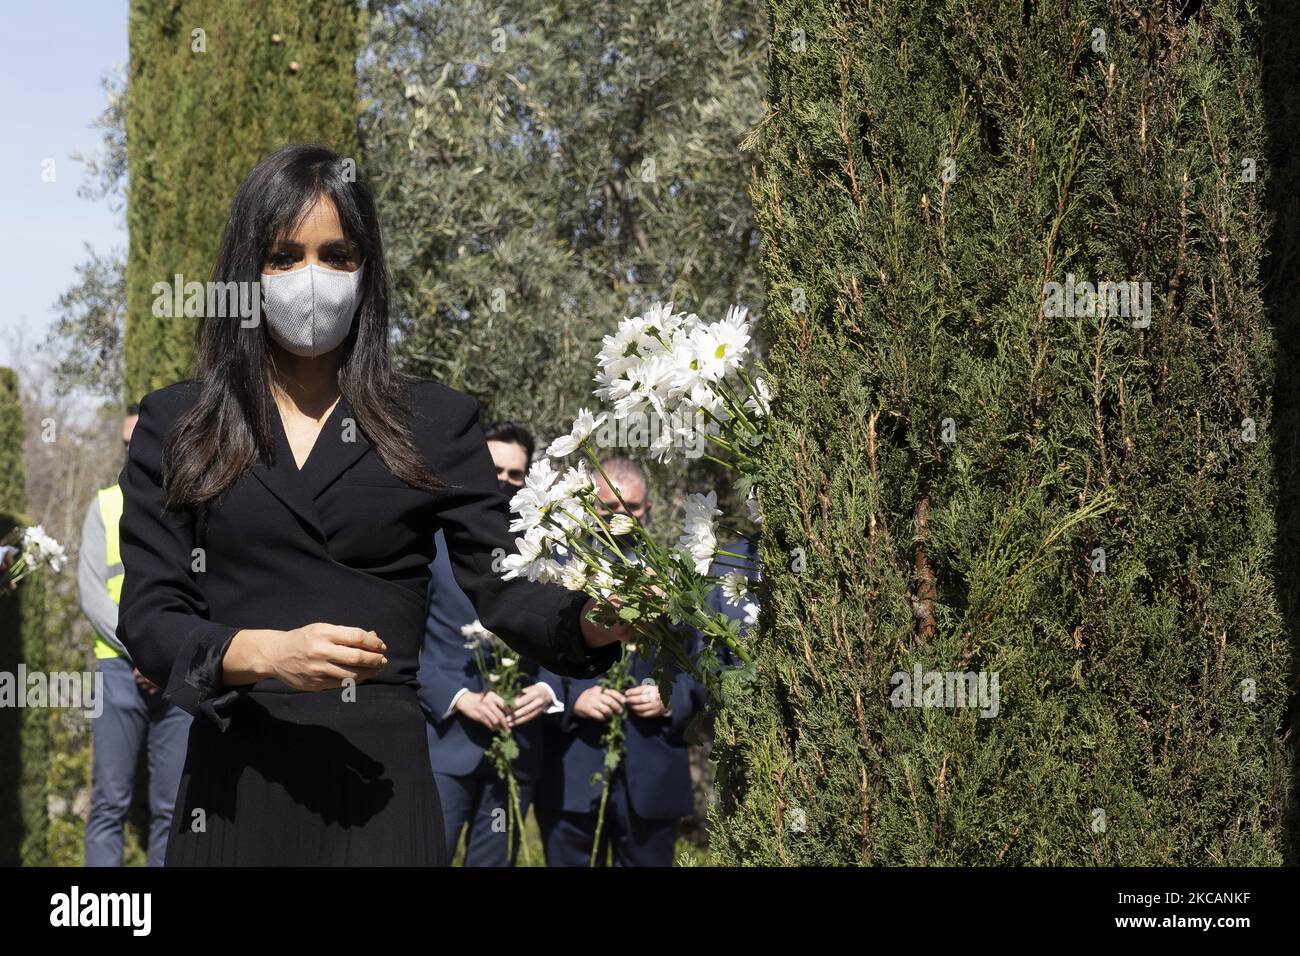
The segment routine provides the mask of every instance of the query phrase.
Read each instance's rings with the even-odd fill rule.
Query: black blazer
[[[356,423],[347,399],[342,397],[324,424],[301,473],[297,468],[278,414],[272,414],[275,442],[274,461],[259,461],[211,505],[201,529],[191,514],[163,510],[162,445],[176,419],[197,400],[198,384],[189,380],[149,393],[143,400],[120,483],[125,496],[120,535],[125,575],[117,633],[142,673],[163,688],[164,697],[191,714],[208,717],[225,731],[232,707],[251,687],[224,687],[221,662],[234,633],[243,628],[293,629],[316,621],[375,630],[387,646],[388,666],[372,681],[415,686],[435,532],[442,527],[457,582],[472,601],[482,623],[523,654],[558,674],[587,677],[604,672],[622,651],[617,644],[592,651],[582,639],[578,617],[586,597],[554,585],[502,579],[493,562],[513,550],[507,497],[500,492],[479,420],[478,400],[440,384],[425,381],[410,387],[413,438],[433,473],[451,487],[435,495],[405,484],[385,467]],[[252,685],[257,691],[297,692],[276,679]]]

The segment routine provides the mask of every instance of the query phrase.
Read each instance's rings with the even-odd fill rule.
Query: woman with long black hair
[[[446,864],[448,855],[415,684],[435,534],[441,527],[456,578],[489,630],[559,675],[589,676],[605,671],[631,633],[589,621],[587,598],[553,585],[501,579],[498,561],[513,549],[507,510],[478,420],[478,401],[439,383],[410,381],[392,368],[388,350],[388,278],[376,212],[369,191],[336,154],[320,146],[298,145],[274,153],[249,173],[234,199],[212,281],[261,284],[265,321],[207,317],[200,326],[195,378],[147,394],[120,481],[124,495],[121,535],[125,580],[118,633],[140,669],[172,702],[195,715],[167,851],[168,865],[277,864]]]

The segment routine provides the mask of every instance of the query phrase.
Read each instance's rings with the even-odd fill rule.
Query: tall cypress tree
[[[44,583],[41,572],[22,582],[17,593],[0,594],[0,671],[14,681],[12,692],[23,700],[8,700],[0,708],[0,865],[44,865],[47,861],[47,805],[49,754],[49,710],[42,706],[27,707],[27,686],[16,681],[20,664],[30,673],[44,671],[46,658],[43,627]],[[12,369],[0,368],[0,540],[8,537],[11,532],[30,523],[26,515],[25,471],[22,456],[24,429],[18,377]]]
[[[209,279],[233,194],[246,173],[266,154],[292,142],[321,142],[345,156],[355,156],[356,99],[355,64],[363,26],[354,0],[280,0],[273,4],[226,2],[222,0],[132,0],[130,14],[130,65],[127,118],[129,248],[127,274],[126,398],[132,402],[148,391],[186,377],[192,361],[195,319],[153,316],[154,283]]]
[[[1300,247],[1300,150],[1300,62],[1300,10],[1285,0],[1266,0],[1260,5],[1264,24],[1263,58],[1264,102],[1268,133],[1268,187],[1265,193],[1270,218],[1269,247],[1263,270],[1266,307],[1279,342],[1272,393],[1275,406],[1275,462],[1278,481],[1278,526],[1277,583],[1293,656],[1300,648],[1295,636],[1300,633],[1300,327],[1295,320],[1300,303],[1300,275],[1295,268]],[[1300,847],[1300,807],[1295,798],[1296,764],[1289,764],[1292,788],[1287,825],[1289,861],[1294,866]],[[1292,751],[1300,737],[1300,712],[1293,696],[1288,730]],[[1290,687],[1294,693],[1298,668],[1293,658]]]
[[[1289,763],[1279,739],[1289,656],[1274,582],[1275,478],[1270,460],[1274,339],[1264,313],[1259,271],[1269,229],[1263,194],[1269,178],[1256,6],[1250,3],[1114,5],[1103,1],[886,0],[867,4],[770,0],[770,112],[759,132],[763,172],[753,190],[765,246],[772,376],[779,392],[762,487],[766,607],[757,638],[759,662],[720,716],[716,847],[725,862],[811,864],[1253,864],[1278,862]],[[977,706],[947,706],[948,679],[971,673],[989,695]],[[1088,282],[1138,283],[1127,315],[1117,294],[1089,308]]]

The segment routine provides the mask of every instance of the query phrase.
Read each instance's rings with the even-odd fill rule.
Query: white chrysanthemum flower
[[[482,625],[480,620],[477,618],[470,623],[462,626],[460,629],[462,635],[468,638],[472,638],[477,641],[490,640],[496,636],[493,633]]]
[[[625,397],[633,384],[641,380],[640,369],[646,362],[671,350],[671,344],[690,317],[672,314],[671,304],[655,303],[644,315],[621,320],[616,335],[603,337],[601,350],[597,357],[596,396],[610,402],[616,402]]]
[[[487,675],[488,681],[493,684],[499,683],[500,679],[500,674],[492,673]]]
[[[747,307],[734,304],[729,306],[727,312],[722,321],[723,323],[744,331],[747,338],[750,326]]]
[[[748,581],[743,573],[733,570],[723,575],[720,581],[720,585],[727,602],[734,605],[739,605],[749,593]]]
[[[694,361],[700,377],[707,381],[719,381],[741,365],[748,352],[749,326],[744,320],[744,309],[737,311],[733,306],[724,320],[696,328],[691,335],[690,342],[694,352]]]
[[[34,567],[42,563],[47,563],[55,573],[61,570],[66,560],[66,554],[64,548],[44,530],[42,525],[25,528],[22,538],[22,551],[30,567]]]
[[[587,534],[585,520],[587,503],[595,496],[596,490],[592,475],[583,462],[569,468],[562,477],[542,493],[523,492],[518,496],[519,516],[511,522],[508,529],[542,536],[563,554],[567,553],[566,543],[571,536]]]
[[[603,379],[599,375],[596,380],[603,383],[593,392],[596,396],[614,405],[614,418],[620,419],[636,409],[637,403],[645,403],[638,391],[643,361],[639,360],[622,369],[616,374]]]
[[[699,318],[693,314],[673,313],[671,303],[654,303],[641,318],[639,348],[642,356],[649,357],[671,351],[674,340],[680,336],[688,333]]]
[[[525,576],[531,581],[552,581],[557,580],[561,571],[560,564],[550,557],[550,539],[541,528],[533,528],[522,538],[516,538],[517,553],[505,557],[502,563],[504,581]]]
[[[711,525],[712,517],[722,513],[717,507],[717,496],[716,491],[710,491],[706,493],[694,493],[687,495],[684,505],[688,530],[696,522],[703,522]]]
[[[697,573],[707,574],[716,553],[717,544],[713,524],[714,517],[722,513],[717,507],[716,492],[712,490],[706,494],[689,494],[684,504],[685,512],[684,531],[678,542],[679,548],[691,554]]]
[[[557,494],[554,488],[559,475],[553,468],[549,459],[543,457],[533,463],[525,479],[525,485],[512,498],[510,504],[512,511],[518,516],[511,523],[508,530],[530,532],[541,525],[550,514],[557,500],[567,496],[563,493]]]
[[[672,453],[680,449],[689,457],[697,456],[707,450],[710,435],[719,435],[722,431],[720,424],[706,417],[699,407],[694,407],[689,399],[683,399],[677,408],[671,426],[650,446],[649,455],[661,461],[671,460]],[[716,418],[723,420],[731,417],[724,407],[717,406]],[[704,386],[702,394],[706,395],[711,403],[717,397]]]
[[[726,370],[725,366],[718,356],[725,355],[726,347],[714,337],[714,326],[701,326],[694,331],[685,351],[689,354],[689,366],[694,379],[705,382],[717,381],[722,378]]]
[[[636,523],[632,516],[624,513],[618,513],[609,518],[609,526],[611,534],[618,536],[629,534],[635,529]]]
[[[529,471],[525,478],[524,488],[518,493],[530,492],[537,496],[545,495],[559,475],[547,458],[539,458],[531,464]]]
[[[529,532],[540,526],[546,513],[542,504],[527,500],[520,500],[516,506],[512,501],[512,508],[516,511],[516,515],[507,527],[510,532]]]
[[[580,561],[571,561],[564,565],[560,575],[559,583],[569,590],[574,591],[584,591],[588,582],[588,574],[585,566]]]
[[[752,602],[743,606],[744,617],[743,621],[746,626],[752,626],[757,623],[759,612],[759,605]]]
[[[596,494],[596,489],[592,472],[587,467],[586,462],[581,461],[576,465],[570,467],[553,487],[552,491],[554,499],[557,503],[562,500],[569,504],[576,505],[581,511],[581,499]]]
[[[519,512],[523,504],[545,501],[550,488],[558,476],[549,459],[541,457],[532,463],[526,476],[524,484],[513,496],[510,503],[512,510]]]
[[[639,364],[643,359],[642,350],[644,323],[640,317],[623,319],[614,335],[605,335],[602,340],[602,347],[597,356],[598,373],[596,378],[599,383],[606,386],[624,375],[627,370]]]
[[[578,449],[594,430],[602,424],[608,416],[603,412],[598,415],[593,415],[588,409],[584,408],[579,410],[578,416],[575,420],[570,433],[554,440],[547,449],[547,454],[553,457],[560,458],[565,457]]]
[[[517,662],[517,658],[505,657],[501,657],[501,663],[503,667],[513,667]]]
[[[586,527],[581,520],[581,506],[570,498],[557,502],[551,514],[552,519],[557,526],[548,536],[552,546],[562,557],[569,553],[567,545],[571,537],[587,535]]]
[[[658,354],[627,370],[624,376],[610,383],[607,397],[614,403],[614,418],[621,419],[648,406],[662,416],[666,416],[665,401],[669,398],[677,373],[672,357],[666,354]]]
[[[542,583],[555,584],[560,584],[564,563],[553,561],[545,562],[544,568],[540,569],[537,580]]]
[[[698,414],[704,417],[706,412],[721,421],[727,421],[732,417],[721,396],[711,388],[707,382],[701,381],[692,387],[690,391],[683,399],[684,407],[679,410],[693,414]]]
[[[687,395],[701,385],[707,386],[707,381],[703,374],[697,356],[697,347],[691,336],[701,334],[698,328],[690,335],[679,334],[675,339],[670,353],[675,374],[672,390],[674,396]]]

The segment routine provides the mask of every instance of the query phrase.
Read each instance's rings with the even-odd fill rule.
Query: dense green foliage
[[[0,512],[13,517],[21,514],[25,506],[25,471],[23,466],[22,451],[24,432],[18,377],[12,369],[0,368]]]
[[[753,192],[764,241],[771,365],[778,396],[762,492],[767,598],[759,639],[761,659],[745,696],[729,704],[719,724],[721,803],[715,817],[715,850],[724,862],[811,864],[1258,864],[1278,862],[1290,761],[1279,738],[1290,655],[1274,581],[1275,499],[1271,430],[1275,340],[1264,310],[1260,269],[1269,229],[1264,196],[1270,180],[1260,65],[1262,25],[1252,2],[1193,4],[1185,17],[1158,3],[1131,9],[1098,0],[1064,3],[889,0],[867,4],[771,0],[770,113],[760,130],[762,173]],[[891,707],[895,673],[914,669],[1000,676],[998,714],[982,719],[975,708]],[[1150,281],[1150,325],[1126,315],[1045,315],[1045,282]]]
[[[0,708],[0,865],[40,865],[46,862],[48,741],[48,709],[6,706]],[[0,368],[0,540],[4,540],[16,529],[28,524],[22,451],[24,431],[18,379],[12,369]],[[23,582],[16,593],[0,593],[0,672],[16,677],[21,663],[30,671],[45,669],[43,622],[43,582],[38,575]]]

